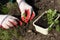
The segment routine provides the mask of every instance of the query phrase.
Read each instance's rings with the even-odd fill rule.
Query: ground
[[[3,29],[0,29],[0,33],[2,34],[0,35],[0,40],[60,40],[60,32],[57,32],[54,28],[53,30],[49,31],[49,34],[48,35],[43,35],[44,34],[38,33],[35,30],[34,26],[32,25],[33,22],[38,16],[41,15],[41,13],[49,9],[57,9],[60,12],[60,0],[42,0],[40,1],[40,0],[36,0],[34,1],[33,5],[32,5],[37,15],[36,16],[33,20],[29,22],[30,23],[24,26],[21,27],[19,26],[19,28],[13,28],[8,30],[3,30]],[[15,14],[16,12],[13,11],[16,11],[15,9],[16,7],[13,10],[11,9],[9,13],[11,15]],[[9,7],[9,4],[8,4],[8,7]],[[17,13],[20,13],[17,11]],[[25,29],[25,27],[28,27]],[[30,5],[31,5],[31,2]],[[27,30],[25,31],[25,30]],[[18,9],[18,8],[17,8]],[[16,14],[17,15],[17,14]],[[22,28],[23,27],[23,28]],[[22,28],[22,29],[21,29]],[[30,31],[30,32],[29,32]]]

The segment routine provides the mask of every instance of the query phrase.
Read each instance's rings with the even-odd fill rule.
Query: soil
[[[30,33],[26,33],[26,37],[25,35],[24,40],[60,40],[60,33],[56,32],[58,31],[52,30],[51,33],[48,33],[50,34],[46,36],[39,33],[36,35],[36,34],[32,32]],[[28,35],[28,36],[27,37],[27,35]]]
[[[29,24],[22,26],[22,29],[17,30],[20,32],[18,32],[20,37],[19,38],[17,37],[11,36],[13,37],[12,40],[60,40],[60,32],[58,32],[54,29],[51,31],[50,31],[48,35],[44,35],[40,33],[36,32],[34,26],[32,25],[33,21],[40,15],[42,14],[40,13],[42,13],[50,8],[53,9],[57,9],[60,13],[60,0],[32,0],[34,1],[30,0],[30,2],[28,2],[28,0],[25,1],[30,4],[33,8],[36,14],[36,17],[34,19],[34,20],[33,19],[30,23],[29,21]],[[12,14],[12,15],[15,14],[16,11],[17,10],[19,9],[14,10],[16,9],[14,9],[12,10],[11,8],[10,15]],[[22,33],[24,36],[21,36]],[[29,32],[27,31],[32,30]],[[19,13],[16,14],[17,16],[18,14]],[[19,11],[17,11],[17,12],[18,12]],[[13,12],[14,12],[15,13],[13,13]]]
[[[48,23],[47,14],[44,14],[40,19],[35,22],[35,24],[43,28],[48,28],[49,27]]]

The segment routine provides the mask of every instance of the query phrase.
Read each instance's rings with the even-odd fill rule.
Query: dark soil
[[[47,14],[44,14],[39,20],[38,19],[36,23],[35,21],[35,24],[43,28],[48,28],[49,27],[48,23]]]

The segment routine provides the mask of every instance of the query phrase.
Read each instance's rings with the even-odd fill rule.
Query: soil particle
[[[55,9],[57,9],[60,13],[60,0],[55,0]]]

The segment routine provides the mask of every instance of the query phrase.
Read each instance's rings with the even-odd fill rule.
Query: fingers
[[[16,18],[17,17],[9,16],[9,19],[20,20]]]
[[[26,15],[26,19],[29,20],[31,15],[31,10],[27,9],[29,10],[25,10]]]
[[[2,24],[2,28],[7,29],[14,27],[14,26],[17,27],[17,21],[16,21],[13,19],[8,19],[10,20],[6,19],[8,20]]]
[[[9,19],[9,21],[12,25],[17,27],[17,23],[18,25],[17,21],[16,21],[13,19]]]
[[[25,10],[26,15],[27,14],[25,19],[25,23],[28,23],[29,20],[31,15],[31,10],[27,9],[29,10]]]
[[[3,23],[2,26],[3,29],[7,29],[11,28],[15,26],[17,26],[17,22],[13,20],[14,21],[10,20],[6,23]]]
[[[23,21],[25,21],[23,22],[28,23],[29,20],[31,15],[31,10],[27,9],[29,10],[25,10],[25,12],[23,16],[21,15],[22,22]]]
[[[18,23],[19,23],[19,19],[18,19],[14,17],[9,15],[7,16],[3,15],[0,20],[0,27],[4,29],[8,29],[15,26],[17,27]]]
[[[9,26],[5,24],[1,26],[3,27],[1,28],[8,29],[9,29]]]
[[[30,18],[30,22],[35,16],[35,12],[33,11]]]
[[[21,17],[22,21],[25,21],[23,22],[28,23],[28,21],[33,19],[35,16],[35,12],[32,10],[28,10],[30,9],[24,11],[26,12],[24,13],[25,15]],[[31,11],[32,11],[32,12],[31,13]]]
[[[9,21],[6,25],[10,27],[13,27],[13,23],[12,25]]]

